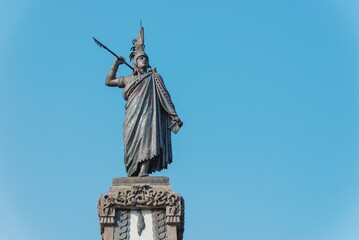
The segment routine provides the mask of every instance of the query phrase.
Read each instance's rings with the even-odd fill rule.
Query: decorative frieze
[[[174,226],[177,230],[177,236],[176,240],[181,240],[183,235],[184,227],[184,199],[179,195],[172,192],[168,186],[153,186],[146,184],[136,184],[128,186],[122,186],[113,188],[106,194],[100,196],[98,207],[98,212],[101,228],[101,232],[104,237],[105,228],[110,228],[114,230],[113,239],[107,239],[103,237],[104,240],[125,240],[129,238],[128,233],[130,213],[131,210],[137,210],[141,213],[141,210],[152,210],[153,231],[154,239],[166,239],[171,240],[166,233],[166,225]],[[145,227],[136,226],[140,229]]]

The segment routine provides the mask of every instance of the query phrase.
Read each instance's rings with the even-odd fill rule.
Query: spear
[[[111,50],[108,48],[103,44],[95,38],[93,37],[92,37],[96,44],[100,46],[100,47],[105,49],[117,58],[117,59],[122,60],[123,60],[123,63],[127,66],[133,70],[134,70],[133,67],[132,67],[127,63],[123,57],[119,56]]]

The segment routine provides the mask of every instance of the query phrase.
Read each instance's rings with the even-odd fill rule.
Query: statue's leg
[[[140,172],[138,176],[141,177],[149,176],[148,175],[148,170],[150,161],[148,160],[145,161],[141,163]]]

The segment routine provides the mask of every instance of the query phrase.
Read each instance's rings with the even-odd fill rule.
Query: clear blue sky
[[[359,84],[359,3],[355,0],[317,0],[159,1],[1,0],[0,7],[0,239],[56,240],[71,239],[100,240],[100,233],[96,210],[98,195],[107,192],[113,177],[124,176],[122,137],[122,125],[125,103],[120,89],[104,87],[104,79],[115,58],[94,44],[91,37],[94,36],[128,59],[132,39],[136,38],[141,18],[145,29],[146,49],[152,64],[163,77],[185,127],[173,138],[174,162],[169,169],[156,174],[168,176],[175,192],[180,193],[186,199],[186,240],[238,239],[247,240],[359,240]],[[119,74],[127,75],[131,72],[124,66],[119,69]]]

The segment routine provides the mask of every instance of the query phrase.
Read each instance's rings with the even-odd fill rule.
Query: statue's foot
[[[142,163],[140,169],[140,171],[138,175],[140,177],[144,177],[148,176],[149,161],[148,160],[143,162]]]

